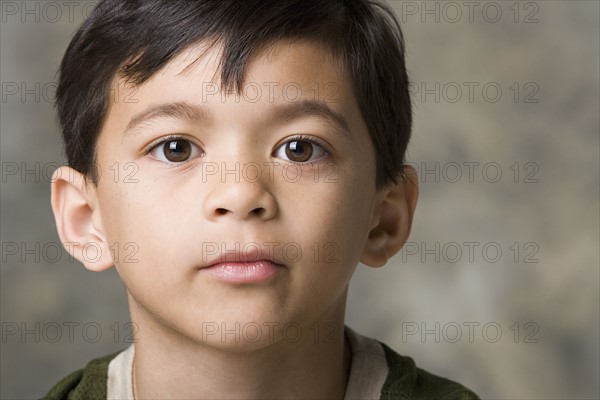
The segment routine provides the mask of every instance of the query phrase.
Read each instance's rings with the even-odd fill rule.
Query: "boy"
[[[367,0],[324,0],[240,1],[106,0],[101,2],[72,39],[61,66],[57,103],[69,164],[56,170],[52,188],[52,205],[61,242],[91,271],[102,271],[115,266],[126,288],[136,343],[125,351],[97,359],[60,381],[46,396],[52,399],[132,398],[149,399],[251,398],[256,399],[304,398],[471,399],[478,397],[461,385],[416,368],[413,361],[343,325],[348,284],[359,261],[374,267],[383,266],[407,241],[418,196],[415,175],[403,163],[411,128],[411,110],[401,31],[388,8]],[[90,247],[97,249],[95,257],[85,256]]]

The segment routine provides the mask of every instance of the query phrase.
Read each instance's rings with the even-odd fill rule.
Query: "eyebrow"
[[[342,135],[350,135],[350,130],[349,125],[345,117],[340,113],[330,108],[325,102],[310,100],[301,101],[282,104],[275,107],[272,119],[281,122],[290,122],[299,119],[309,117],[317,117],[329,123],[336,132]]]
[[[281,104],[274,107],[270,116],[270,120],[282,123],[289,122],[303,118],[312,117],[317,117],[329,123],[336,133],[343,135],[350,135],[350,130],[349,125],[345,117],[340,113],[332,109],[324,102],[312,100],[305,100]],[[131,118],[124,132],[125,136],[135,133],[134,128],[152,119],[165,118],[173,118],[190,120],[196,122],[203,122],[210,123],[213,119],[207,108],[201,105],[184,102],[175,102],[171,103],[160,104],[149,107]]]
[[[165,118],[185,119],[200,122],[210,122],[212,119],[210,114],[204,107],[184,102],[176,102],[174,103],[159,104],[150,107],[137,114],[131,118],[124,132],[125,135],[134,134],[133,129],[139,125],[152,119]]]

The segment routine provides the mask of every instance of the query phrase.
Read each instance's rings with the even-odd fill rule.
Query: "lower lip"
[[[284,267],[267,260],[259,260],[252,262],[228,262],[216,264],[209,267],[201,268],[201,271],[203,271],[217,277],[221,280],[232,283],[243,283],[260,282],[265,281],[274,276],[276,273]]]

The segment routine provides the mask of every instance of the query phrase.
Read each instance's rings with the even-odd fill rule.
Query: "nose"
[[[267,220],[273,218],[277,211],[277,205],[275,199],[265,186],[264,182],[260,181],[254,182],[249,182],[243,179],[235,180],[227,178],[227,182],[219,182],[210,192],[205,199],[204,208],[204,213],[209,220],[215,221],[221,218],[227,217],[239,220],[243,220],[255,218],[262,220]]]

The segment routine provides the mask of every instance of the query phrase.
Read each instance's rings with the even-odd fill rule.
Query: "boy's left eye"
[[[328,154],[324,148],[314,141],[306,138],[292,140],[285,143],[278,148],[275,153],[276,156],[297,163],[305,163],[319,160]]]
[[[199,156],[201,151],[196,145],[185,139],[178,138],[168,139],[157,144],[148,152],[157,159],[164,162],[171,163],[180,163]]]

